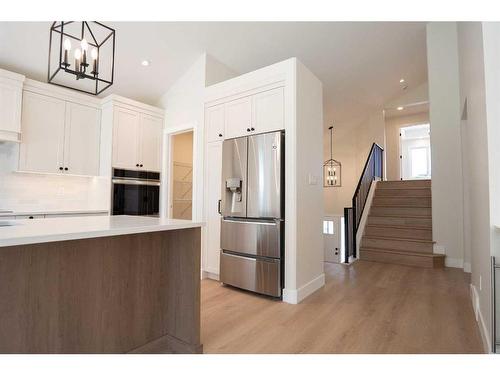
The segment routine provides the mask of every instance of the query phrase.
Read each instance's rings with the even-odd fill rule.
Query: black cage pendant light
[[[115,38],[115,30],[99,22],[93,21],[57,21],[52,24],[50,31],[48,67],[48,83],[95,95],[100,94],[113,84],[114,72]]]
[[[324,162],[323,167],[323,175],[324,187],[341,187],[341,163],[333,158],[333,126],[329,126],[330,136],[330,159]]]

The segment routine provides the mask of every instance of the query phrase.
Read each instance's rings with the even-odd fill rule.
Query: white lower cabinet
[[[99,175],[100,110],[94,107],[86,106],[33,92],[25,91],[23,95],[22,122],[22,134],[20,152],[19,167],[21,171],[48,173],[62,173],[80,175]]]
[[[222,158],[222,142],[212,142],[207,144],[205,164],[206,166],[205,187],[205,204],[206,226],[206,238],[204,256],[204,270],[212,274],[219,275],[220,243],[221,217],[219,213],[221,194],[221,180]]]

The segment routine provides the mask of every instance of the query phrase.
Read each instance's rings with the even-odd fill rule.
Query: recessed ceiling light
[[[398,109],[396,110],[400,111],[404,109],[404,107],[400,106],[396,108]]]
[[[398,82],[403,83],[406,81],[404,79],[399,79],[401,80]]]
[[[149,66],[151,62],[148,60],[142,60],[141,65],[144,66]]]

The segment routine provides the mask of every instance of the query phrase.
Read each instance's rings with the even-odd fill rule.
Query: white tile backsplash
[[[70,211],[101,210],[109,210],[110,204],[110,177],[85,177],[62,175],[52,175],[15,172],[17,165],[18,144],[0,143],[0,209],[10,210],[18,212]]]

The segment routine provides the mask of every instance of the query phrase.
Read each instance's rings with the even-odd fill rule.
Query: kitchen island
[[[202,353],[200,338],[200,231],[201,223],[191,221],[129,216],[105,216],[107,217],[56,218],[40,220],[20,220],[0,222],[0,353]]]

